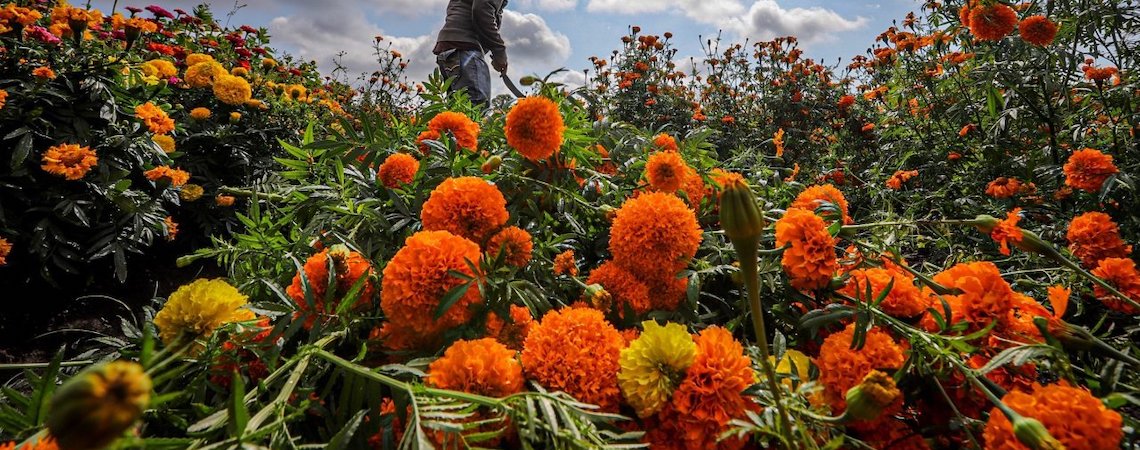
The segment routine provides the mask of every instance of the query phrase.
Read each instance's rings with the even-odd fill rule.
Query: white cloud
[[[530,13],[524,14],[509,10],[504,11],[500,33],[507,45],[507,53],[513,66],[516,60],[524,64],[559,64],[566,61],[571,52],[571,46],[569,38],[565,34],[553,31],[541,16]]]
[[[565,11],[574,9],[577,5],[577,0],[519,0],[517,5],[525,9],[538,9],[548,11]],[[510,6],[516,6],[516,3],[512,2]]]

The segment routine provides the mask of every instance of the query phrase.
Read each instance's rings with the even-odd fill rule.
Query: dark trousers
[[[472,103],[485,108],[489,107],[491,90],[491,80],[489,68],[481,51],[475,50],[452,49],[443,52],[436,56],[437,64],[444,78],[453,80],[448,92],[454,92],[461,89],[465,90]]]

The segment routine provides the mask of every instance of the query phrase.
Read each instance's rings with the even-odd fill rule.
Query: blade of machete
[[[502,80],[507,88],[512,94],[518,98],[523,98],[527,96],[521,92],[508,75],[504,72],[500,72],[500,76]]]

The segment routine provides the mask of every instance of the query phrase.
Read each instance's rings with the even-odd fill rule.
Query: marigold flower
[[[213,91],[216,98],[222,102],[231,105],[240,105],[251,99],[252,95],[252,90],[248,81],[241,77],[224,74],[217,76],[213,85]]]
[[[477,148],[480,129],[479,125],[462,113],[450,111],[445,111],[440,113],[431,119],[428,124],[428,129],[433,132],[436,139],[445,132],[450,132],[459,147],[473,151]]]
[[[903,318],[913,317],[923,313],[928,305],[927,296],[915,285],[913,276],[898,269],[878,268],[853,270],[849,273],[850,277],[841,292],[846,295],[868,303],[877,299],[890,284],[891,288],[879,306],[882,311],[892,316]],[[868,286],[872,297],[867,298]]]
[[[483,179],[475,177],[447,178],[432,191],[428,199],[422,206],[421,217],[424,230],[444,230],[476,242],[481,242],[491,233],[503,226],[510,217],[506,209],[506,200],[497,187]]]
[[[684,377],[686,371],[693,362],[697,347],[685,326],[675,323],[668,323],[663,327],[651,320],[643,322],[644,331],[625,348],[621,352],[620,361],[621,369],[617,376],[620,388],[628,403],[633,406],[639,417],[648,417],[658,412],[668,401]]]
[[[785,149],[784,144],[784,138],[785,132],[781,127],[774,135],[773,139],[773,143],[775,147],[777,157],[782,157]]]
[[[744,178],[741,174],[724,170],[719,168],[715,168],[710,171],[710,176],[718,192],[724,188],[738,181],[744,182]]]
[[[180,187],[189,182],[190,174],[180,169],[172,168],[170,166],[162,165],[144,172],[144,176],[149,180],[157,182],[161,180],[165,180],[169,183],[171,187]]]
[[[533,250],[533,243],[531,235],[521,227],[511,226],[502,229],[490,237],[487,246],[487,253],[493,257],[501,255],[506,263],[518,267],[525,267],[531,259]]]
[[[527,307],[516,305],[510,305],[508,313],[510,322],[509,323],[497,313],[492,312],[488,315],[485,329],[487,337],[492,337],[512,350],[521,351],[526,338],[536,324],[530,311]]]
[[[971,123],[962,127],[958,133],[960,137],[965,137],[971,132],[978,128],[976,124]]]
[[[507,114],[504,129],[508,144],[519,152],[524,157],[532,161],[544,160],[554,154],[561,146],[563,139],[564,123],[557,104],[545,97],[532,96],[519,100]]]
[[[612,325],[606,322],[601,312],[587,307],[569,307],[547,313],[538,324],[531,330],[524,343],[521,359],[527,377],[536,381],[549,390],[564,391],[580,401],[597,405],[604,411],[613,413],[617,410],[621,397],[617,379],[620,368],[619,360],[621,351],[625,346],[625,340]]]
[[[59,447],[54,439],[49,435],[41,439],[37,439],[22,446],[18,447],[18,450],[59,450]],[[17,450],[17,446],[22,442],[13,441],[6,443],[0,443],[0,450]]]
[[[1046,16],[1040,15],[1035,15],[1026,18],[1020,22],[1018,26],[1021,38],[1025,41],[1031,44],[1044,47],[1050,45],[1053,41],[1057,33],[1058,29],[1057,25],[1051,21]]]
[[[215,198],[215,205],[222,207],[232,207],[235,201],[235,197],[227,195],[218,194]]]
[[[602,286],[614,299],[613,305],[619,316],[624,317],[626,308],[628,308],[638,315],[648,312],[651,308],[648,288],[639,278],[612,261],[607,261],[600,265],[591,272],[585,284],[590,285],[597,284]]]
[[[390,322],[420,334],[433,334],[464,324],[472,318],[471,306],[482,303],[482,298],[478,288],[469,289],[439,318],[435,319],[435,313],[443,297],[453,288],[466,281],[448,273],[454,271],[470,276],[475,276],[468,264],[479,261],[480,252],[477,244],[447,231],[422,231],[410,236],[384,269],[381,287],[381,305]]]
[[[1069,250],[1087,267],[1091,268],[1096,267],[1101,260],[1112,257],[1121,258],[1127,258],[1132,250],[1132,246],[1123,241],[1120,237],[1118,226],[1109,215],[1101,212],[1091,211],[1077,216],[1070,222],[1066,235],[1069,244]]]
[[[174,344],[179,336],[184,334],[192,338],[208,337],[219,327],[234,320],[240,308],[247,303],[247,298],[234,287],[222,279],[197,279],[191,283],[181,286],[172,293],[153,320],[158,329],[162,341],[168,345]]]
[[[1016,12],[1008,6],[997,2],[986,5],[980,5],[971,9],[969,17],[969,28],[971,32],[977,39],[985,41],[994,41],[1002,39],[1017,27],[1018,20]]]
[[[653,144],[656,149],[667,152],[679,152],[679,147],[674,137],[666,133],[660,133],[653,138]]]
[[[163,151],[164,153],[168,154],[173,153],[176,149],[176,144],[174,138],[168,135],[154,135],[151,140],[156,143]]]
[[[187,67],[192,67],[198,64],[208,62],[212,62],[216,60],[212,55],[201,53],[192,53],[187,55],[184,61]]]
[[[132,361],[114,361],[89,367],[60,386],[53,395],[46,423],[51,437],[59,447],[42,442],[36,446],[67,449],[91,449],[104,448],[116,440],[139,419],[149,404],[152,387],[152,381],[140,364]]]
[[[378,176],[382,184],[389,189],[395,189],[405,184],[409,184],[414,180],[420,165],[419,161],[410,155],[402,153],[395,153],[385,158],[384,162],[380,166],[378,170]]]
[[[1023,184],[1019,179],[1011,177],[999,177],[988,184],[985,190],[986,194],[996,199],[1003,199],[1012,197],[1018,194],[1022,190]]]
[[[285,293],[295,302],[297,310],[295,317],[304,317],[306,328],[310,328],[318,318],[322,319],[333,314],[336,307],[363,276],[364,280],[352,310],[361,311],[372,307],[375,287],[370,278],[375,274],[371,264],[364,256],[341,245],[337,245],[310,256],[306,261],[301,271],[296,273]],[[330,258],[335,274],[335,287],[329,283],[329,272]],[[308,291],[311,295],[307,299],[305,285],[308,284]],[[332,300],[327,305],[326,300]]]
[[[41,169],[51,174],[61,176],[70,181],[80,180],[97,164],[98,160],[95,151],[86,146],[81,146],[77,144],[60,144],[49,148],[43,153]]]
[[[1140,273],[1136,268],[1135,262],[1128,258],[1105,258],[1099,262],[1098,266],[1092,270],[1092,274],[1108,282],[1131,300],[1140,302]],[[1094,295],[1109,308],[1130,315],[1140,314],[1140,309],[1099,286],[1094,286]]]
[[[705,184],[703,179],[697,171],[691,167],[685,165],[683,176],[682,174],[683,183],[680,189],[690,206],[698,210],[703,200],[710,192],[709,188]]]
[[[898,170],[887,180],[885,184],[889,189],[896,190],[900,190],[904,184],[912,178],[918,175],[918,170],[912,170],[908,171]]]
[[[522,391],[524,382],[521,365],[515,358],[515,352],[490,337],[476,340],[460,340],[451,345],[442,356],[430,364],[425,382],[430,387],[459,391],[493,397],[505,397]]]
[[[1122,415],[1105,407],[1102,401],[1083,388],[1069,386],[1063,382],[1051,385],[1034,385],[1030,392],[1015,390],[1009,392],[1001,399],[1004,404],[1022,416],[1035,419],[1041,423],[1052,437],[1069,450],[1091,450],[1119,448],[1123,435]],[[1013,423],[996,407],[991,410],[983,435],[987,449],[1004,450],[1018,450],[1028,448],[1015,436]]]
[[[238,123],[242,117],[242,113],[235,111],[234,111],[229,114],[229,122],[232,123]]]
[[[45,66],[41,66],[33,69],[32,74],[35,77],[42,80],[54,80],[57,76],[54,70],[49,67]]]
[[[575,253],[571,248],[562,252],[555,257],[553,261],[553,272],[555,276],[565,274],[571,276],[578,276],[579,270],[576,262]]]
[[[703,236],[693,210],[689,208],[676,196],[660,192],[645,194],[626,201],[617,212],[611,228],[609,247],[616,263],[637,275],[642,277],[650,273],[663,273],[671,276],[684,268],[695,254]]]
[[[837,107],[842,110],[846,109],[855,104],[855,97],[852,95],[843,95],[837,103]]]
[[[789,208],[783,217],[777,221],[775,235],[777,248],[786,247],[782,255],[781,263],[790,280],[791,286],[801,290],[811,290],[823,288],[829,284],[833,275],[838,269],[838,262],[834,248],[834,239],[827,230],[827,223],[811,211],[799,208]]]
[[[845,400],[847,404],[845,415],[850,418],[858,420],[873,420],[879,418],[884,409],[888,408],[901,398],[902,394],[897,387],[893,378],[879,370],[873,370],[864,377],[862,382],[846,392]]]
[[[1023,237],[1023,232],[1017,225],[1020,219],[1021,208],[1015,208],[1007,214],[1007,218],[999,222],[994,228],[990,234],[993,239],[999,243],[1001,253],[1006,256],[1010,255],[1009,243],[1012,242],[1015,246],[1021,242]]]
[[[942,286],[962,290],[962,294],[956,296],[961,303],[963,316],[967,321],[984,328],[990,321],[1001,318],[1007,314],[1013,301],[1014,293],[1009,284],[1002,278],[997,266],[990,262],[960,263],[934,276],[934,282]]]
[[[416,141],[417,147],[421,153],[426,155],[430,152],[430,148],[425,141],[431,140],[438,141],[441,137],[439,132],[430,129],[422,132],[417,136]]]
[[[645,174],[651,187],[658,191],[671,193],[677,191],[684,183],[686,170],[688,167],[678,152],[658,152],[651,155],[646,163]]]
[[[147,61],[140,66],[140,69],[144,75],[163,79],[167,79],[178,75],[178,71],[174,64],[169,61],[159,59]]]
[[[135,108],[136,117],[144,121],[149,130],[153,133],[159,135],[167,134],[175,129],[175,122],[168,116],[166,112],[151,102],[147,102],[140,105]]]
[[[211,60],[194,64],[188,64],[184,77],[187,84],[192,88],[203,88],[212,86],[218,78],[224,75],[228,75],[228,73],[222,65],[216,62]]]
[[[799,208],[811,211],[815,211],[822,206],[829,203],[837,208],[841,219],[844,224],[850,224],[852,221],[848,213],[849,206],[842,192],[837,189],[834,185],[829,184],[811,186],[799,194],[790,206],[792,208]],[[832,213],[825,216],[834,214]]]
[[[903,349],[884,331],[878,328],[872,328],[866,332],[862,348],[856,349],[852,348],[856,323],[852,323],[841,332],[830,335],[824,340],[815,363],[819,369],[819,382],[824,388],[824,397],[832,407],[833,413],[846,409],[846,392],[859,384],[873,369],[896,369],[902,366],[905,358]]]
[[[208,119],[212,116],[212,112],[208,108],[202,107],[196,107],[191,110],[190,115],[192,119],[198,121],[202,121]]]
[[[6,90],[0,89],[0,110],[2,110],[6,104],[6,101],[8,97],[8,93]]]
[[[185,184],[179,192],[179,196],[182,201],[191,202],[198,201],[204,193],[204,189],[202,186],[195,184]]]
[[[166,231],[166,235],[165,239],[168,241],[174,241],[176,238],[179,230],[178,225],[171,216],[166,216],[164,219],[164,226]]]
[[[7,265],[7,258],[10,254],[13,247],[11,243],[4,237],[0,237],[0,266],[4,266]]]
[[[1110,66],[1109,67],[1097,68],[1090,65],[1083,66],[1083,72],[1088,79],[1097,83],[1098,85],[1112,77],[1118,73],[1118,68]]]
[[[1079,151],[1074,152],[1063,167],[1066,185],[1071,187],[1089,192],[1098,192],[1104,183],[1110,176],[1120,171],[1113,163],[1113,158],[1095,149],[1086,148]]]

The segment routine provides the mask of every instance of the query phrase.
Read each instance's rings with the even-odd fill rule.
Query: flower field
[[[272,49],[266,29],[224,26],[204,5],[191,11],[128,7],[108,13],[62,2],[7,2],[0,7],[0,274],[7,307],[0,329],[0,449],[430,449],[434,448],[581,449],[1132,449],[1140,445],[1140,274],[1132,249],[1140,239],[1140,205],[1135,175],[1140,164],[1140,6],[1130,2],[967,2],[925,2],[848,62],[830,67],[805,55],[794,36],[745,44],[709,39],[691,69],[681,70],[673,33],[632,27],[608,56],[590,58],[584,86],[560,85],[555,74],[523,77],[524,98],[500,96],[485,113],[441,79],[410,80],[405,57],[380,36],[374,40],[377,71],[354,81]]]

